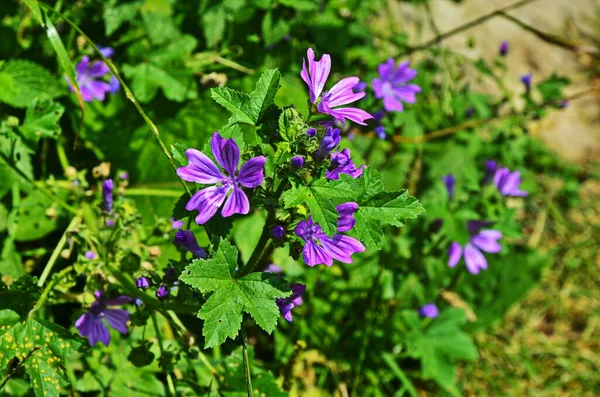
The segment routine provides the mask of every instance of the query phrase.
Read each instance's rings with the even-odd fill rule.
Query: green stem
[[[60,239],[52,254],[41,275],[38,281],[38,286],[42,287],[49,275],[65,244],[67,240],[67,234],[80,220],[80,216],[78,215],[73,218],[63,234]]]
[[[244,326],[242,324],[242,328],[241,332],[242,336],[243,358],[243,362],[247,389],[247,393],[248,397],[253,397],[253,390],[251,378],[251,373],[247,345],[247,336],[246,331]]]
[[[182,192],[173,190],[165,189],[139,188],[130,187],[132,188],[128,188],[124,191],[125,196],[150,196],[171,197],[180,197]]]
[[[63,170],[63,172],[66,172],[69,167],[69,164],[67,156],[64,148],[60,140],[56,140],[56,148],[59,161]]]
[[[33,309],[32,312],[39,310],[44,304],[48,297],[53,287],[64,277],[71,271],[73,270],[73,266],[68,266],[59,272],[44,289],[40,298]]]
[[[153,325],[158,342],[160,353],[162,359],[164,356],[164,349],[163,344],[162,335],[159,328],[155,313],[151,313],[151,317]],[[168,396],[175,396],[176,394],[172,378],[170,372],[162,364],[161,366],[163,371],[166,377],[168,386],[166,390]]]

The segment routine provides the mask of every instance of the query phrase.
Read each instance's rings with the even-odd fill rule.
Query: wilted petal
[[[104,309],[104,317],[110,326],[122,334],[128,334],[127,323],[129,320],[130,315],[128,311],[124,310],[114,309]]]
[[[358,209],[358,204],[354,202],[348,202],[337,206],[336,209],[339,215],[338,222],[338,227],[337,231],[340,233],[345,232],[351,230],[354,226],[356,222],[354,218],[354,214]]]
[[[482,250],[489,253],[496,253],[501,251],[502,247],[497,241],[502,237],[502,232],[495,230],[483,230],[478,234],[472,237],[470,242]]]
[[[188,149],[185,153],[188,160],[188,165],[177,169],[177,175],[182,179],[189,182],[193,182],[203,184],[214,184],[222,181],[225,177],[209,157],[195,149]]]
[[[236,186],[233,191],[227,199],[221,213],[223,217],[228,217],[234,214],[247,214],[249,211],[249,201],[246,195],[243,190]]]
[[[470,273],[474,274],[478,274],[480,270],[484,270],[487,269],[487,262],[484,256],[479,249],[472,244],[468,243],[465,247],[464,253],[466,265]]]
[[[197,224],[204,224],[213,217],[227,196],[227,193],[229,189],[223,186],[213,186],[206,188],[199,191],[190,199],[186,205],[187,211],[198,210],[199,213],[195,220]]]
[[[304,247],[303,252],[303,258],[306,264],[311,267],[320,264],[324,264],[328,266],[331,266],[333,262],[332,258],[324,248],[318,245],[312,241],[307,241]]]
[[[254,188],[260,185],[263,181],[264,177],[263,173],[266,160],[265,156],[259,156],[251,159],[244,163],[241,168],[237,180],[241,185],[247,188]]]
[[[238,146],[233,138],[227,139],[222,138],[218,132],[215,132],[211,139],[211,146],[213,154],[218,163],[233,177],[236,173],[240,158],[240,154]]]
[[[449,258],[448,262],[448,266],[452,268],[456,266],[456,265],[460,260],[462,256],[462,246],[457,242],[455,241],[450,244],[448,251]]]

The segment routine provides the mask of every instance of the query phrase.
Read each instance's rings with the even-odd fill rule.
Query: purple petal
[[[87,69],[86,73],[88,77],[95,78],[102,77],[111,72],[110,71],[110,70],[106,63],[102,61],[96,61]]]
[[[113,94],[119,91],[120,87],[120,83],[118,79],[115,75],[112,75],[110,79],[109,84],[111,88],[109,92]]]
[[[314,52],[312,48],[307,49],[308,69],[307,70],[305,61],[303,59],[303,68],[301,73],[301,77],[309,87],[310,99],[311,103],[315,103],[322,91],[329,75],[331,66],[331,60],[329,54],[323,54],[321,60],[317,62],[314,61]]]
[[[100,51],[104,57],[109,58],[111,58],[114,54],[114,49],[110,47],[98,46],[97,46]]]
[[[260,185],[263,181],[264,177],[263,172],[266,159],[264,156],[259,156],[251,159],[244,163],[241,168],[237,180],[241,185],[247,188],[254,188]]]
[[[295,227],[294,231],[297,236],[300,237],[306,241],[306,235],[308,226],[309,227],[308,223],[310,223],[307,221],[300,221],[296,227]]]
[[[85,313],[76,321],[75,325],[82,337],[87,337],[91,346],[95,346],[97,342],[101,342],[106,346],[108,346],[110,341],[110,336],[107,328],[100,318],[89,313]]]
[[[480,270],[484,270],[487,269],[487,262],[484,256],[478,248],[471,244],[467,243],[464,250],[464,253],[466,265],[470,273],[474,274],[478,274]]]
[[[227,139],[222,138],[218,132],[215,132],[211,140],[211,146],[213,154],[218,163],[233,177],[236,173],[240,158],[240,154],[238,146],[233,138]]]
[[[247,197],[243,190],[236,186],[233,190],[233,192],[229,195],[221,213],[223,217],[228,217],[234,214],[247,214],[249,211],[249,202]]]
[[[76,67],[77,77],[78,77],[85,74],[89,65],[89,57],[87,56],[83,56],[81,60],[77,65]]]
[[[348,77],[341,80],[336,84],[329,90],[329,95],[327,98],[329,108],[330,107],[335,107],[345,105],[356,101],[362,98],[366,95],[364,92],[355,93],[352,88],[360,81],[358,77]]]
[[[333,259],[324,248],[318,245],[312,241],[308,241],[305,245],[303,251],[303,258],[306,264],[311,267],[320,264],[324,264],[330,267],[333,263]]]
[[[354,238],[336,233],[332,238],[325,235],[319,238],[324,247],[333,258],[341,262],[348,263],[352,263],[352,254],[365,251],[364,245]]]
[[[182,179],[189,182],[193,182],[203,184],[214,184],[222,181],[225,177],[209,157],[195,149],[188,149],[185,153],[188,160],[188,165],[177,169],[177,175]]]
[[[382,80],[391,80],[392,74],[394,70],[394,65],[395,67],[394,61],[391,57],[385,62],[383,63],[378,66],[378,71],[380,76]]]
[[[456,266],[456,265],[460,260],[462,256],[463,251],[462,246],[457,242],[455,241],[450,244],[448,251],[449,258],[448,262],[448,266],[452,268]]]
[[[432,318],[436,318],[439,314],[439,311],[437,307],[434,303],[430,303],[425,305],[419,310],[419,314],[424,317]]]
[[[349,107],[345,108],[341,108],[331,109],[328,113],[333,117],[345,123],[346,118],[358,124],[362,125],[366,125],[365,120],[371,119],[374,117],[367,112],[361,109]]]
[[[285,321],[291,322],[293,321],[292,310],[295,306],[295,304],[290,302],[289,303],[285,302],[281,302],[283,303],[278,303],[278,305],[281,315],[287,320]]]
[[[223,186],[210,186],[212,187],[205,188],[199,191],[190,199],[186,205],[187,211],[198,210],[199,213],[195,220],[197,224],[204,224],[213,217],[227,196],[227,193],[229,189]]]
[[[102,102],[105,98],[105,94],[111,90],[111,88],[109,84],[103,81],[90,81],[87,87],[89,91],[92,96]]]
[[[400,100],[407,103],[416,103],[416,94],[421,92],[421,88],[416,85],[407,85],[397,88],[393,88],[394,95]]]
[[[397,111],[399,112],[403,111],[403,106],[401,102],[393,95],[385,95],[383,98],[383,102],[385,110],[389,112],[393,111]]]
[[[337,231],[340,233],[349,231],[353,228],[356,222],[354,218],[354,214],[358,209],[358,204],[354,202],[350,202],[341,204],[336,207],[339,215],[338,222],[338,227]]]
[[[415,78],[418,72],[414,69],[409,68],[410,61],[403,61],[394,72],[390,80],[395,84],[403,83]]]
[[[372,87],[374,91],[375,95],[376,98],[380,99],[384,96],[383,93],[383,80],[376,78],[372,80]]]
[[[104,309],[104,317],[110,326],[122,334],[128,334],[127,323],[129,320],[130,316],[129,312],[125,310],[113,309]]]
[[[502,238],[502,232],[495,230],[483,230],[478,234],[474,236],[470,239],[470,242],[482,250],[489,253],[496,253],[501,251],[502,247],[498,242],[499,239]]]

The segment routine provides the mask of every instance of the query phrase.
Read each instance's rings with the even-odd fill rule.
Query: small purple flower
[[[364,166],[366,165],[363,165],[357,168],[355,164],[352,161],[350,151],[348,147],[340,152],[335,152],[331,154],[331,165],[333,168],[331,171],[327,170],[326,173],[326,178],[332,180],[339,180],[339,173],[347,174],[355,178],[361,177]]]
[[[347,107],[338,107],[357,101],[365,96],[364,92],[355,93],[353,89],[359,82],[359,77],[348,77],[341,80],[328,91],[323,94],[317,108],[320,113],[328,114],[338,120],[345,123],[346,118],[361,125],[366,125],[365,120],[373,118],[370,114],[363,110],[357,108]],[[310,48],[307,50],[308,70],[304,59],[301,75],[302,78],[309,88],[310,102],[315,104],[320,96],[329,75],[331,67],[331,60],[329,54],[324,54],[320,61],[316,62],[314,59],[314,51]]]
[[[283,271],[283,269],[279,266],[272,263],[267,266],[267,267],[264,271],[264,272],[271,273],[282,273]]]
[[[306,133],[309,137],[313,137],[315,136],[317,131],[316,128],[311,127],[309,128],[308,129]]]
[[[99,60],[91,64],[89,56],[83,56],[81,60],[76,67],[76,79],[81,91],[83,100],[90,102],[96,99],[104,101],[106,93],[115,93],[119,88],[118,79],[111,75],[110,82],[103,81],[103,78],[110,73],[110,69],[103,61]],[[70,92],[74,92],[73,86],[69,83]],[[104,50],[111,49],[106,47]]]
[[[281,314],[288,322],[292,322],[293,319],[292,314],[292,309],[303,304],[302,295],[306,289],[305,285],[297,283],[293,283],[291,286],[292,294],[290,297],[286,298],[276,299],[277,306],[278,306]]]
[[[156,293],[156,297],[159,299],[165,299],[169,296],[170,292],[166,284],[162,284],[159,288]]]
[[[380,121],[385,117],[385,111],[383,110],[378,110],[373,114],[374,120],[379,122]]]
[[[375,133],[379,139],[384,140],[386,137],[386,132],[384,126],[380,125],[379,125],[373,129]]]
[[[354,238],[340,234],[335,234],[332,238],[326,235],[318,224],[314,223],[311,216],[306,221],[302,221],[295,227],[295,234],[304,240],[305,244],[303,250],[303,258],[306,264],[311,267],[320,264],[331,266],[334,259],[344,263],[352,263],[352,255],[357,252],[362,252],[366,249],[361,242]],[[338,212],[340,213],[341,223],[338,219],[338,233],[350,230],[348,227],[351,222],[348,218],[350,210],[349,202],[338,206]],[[356,202],[351,204],[357,206]]]
[[[263,181],[263,172],[266,159],[263,155],[252,158],[243,164],[238,173],[237,169],[240,159],[239,149],[233,138],[227,139],[222,138],[219,133],[215,132],[211,140],[212,153],[217,161],[226,172],[227,176],[223,175],[211,159],[196,149],[185,150],[189,165],[177,169],[178,176],[184,180],[201,184],[208,184],[215,185],[198,190],[185,206],[188,211],[196,210],[200,211],[195,219],[196,223],[203,224],[210,220],[225,201],[221,214],[224,218],[238,213],[247,214],[250,208],[248,197],[241,187],[252,189],[260,185]]]
[[[531,88],[532,77],[532,73],[528,73],[526,74],[521,76],[521,81],[524,85],[527,93],[529,93],[529,92]]]
[[[455,182],[455,178],[453,174],[449,174],[443,177],[442,178],[443,183],[444,182],[447,192],[449,198],[452,198],[454,194]]]
[[[79,330],[80,336],[88,338],[91,346],[94,346],[98,341],[108,346],[110,342],[110,335],[104,320],[114,329],[124,335],[128,333],[127,324],[130,315],[128,311],[119,309],[109,309],[110,306],[119,306],[133,302],[132,298],[125,296],[121,296],[115,299],[110,300],[104,299],[104,293],[101,291],[95,291],[94,295],[97,299],[92,304],[89,310],[76,320],[75,327]]]
[[[448,266],[452,268],[457,265],[464,253],[465,261],[468,271],[473,274],[477,274],[482,270],[487,270],[487,261],[481,251],[492,253],[498,253],[502,248],[498,241],[502,236],[502,232],[495,230],[479,230],[471,238],[469,242],[465,245],[463,253],[463,248],[459,243],[455,241],[450,244],[448,251],[449,258],[448,262]],[[480,225],[476,227],[467,227],[472,231],[478,229]]]
[[[146,277],[140,277],[135,280],[135,282],[137,287],[141,289],[147,289],[150,287],[151,283],[150,279]]]
[[[195,257],[203,259],[207,258],[207,254],[205,250],[198,245],[196,238],[193,233],[189,230],[183,230],[179,229],[176,233],[174,237],[173,243],[178,246],[192,253]]]
[[[93,251],[89,250],[90,251],[85,252],[84,257],[90,260],[93,260],[97,258],[97,254]]]
[[[113,208],[113,193],[114,185],[112,179],[106,179],[102,184],[103,207],[104,212],[111,212]]]
[[[341,140],[341,133],[340,129],[328,126],[324,136],[316,153],[317,157],[322,160],[326,158],[331,152],[334,149],[338,146]]]
[[[346,232],[351,230],[355,226],[356,220],[354,219],[354,215],[358,209],[358,204],[354,202],[347,202],[337,206],[336,209],[339,215],[338,222],[338,232]]]
[[[120,179],[125,181],[129,179],[129,174],[126,172],[121,172],[119,175]]]
[[[499,47],[499,54],[502,56],[506,56],[509,50],[509,42],[505,40],[503,41],[502,41]]]
[[[372,84],[376,98],[383,99],[383,104],[386,111],[403,111],[402,101],[411,104],[416,102],[416,94],[422,91],[420,86],[413,84],[406,84],[411,80],[415,78],[417,74],[416,70],[409,68],[410,61],[401,62],[396,69],[394,59],[390,58],[384,63],[379,65],[378,70],[380,77],[372,80]]]
[[[485,164],[485,174],[483,184],[488,183],[492,181],[496,172],[498,168],[498,165],[496,161],[492,160],[486,160],[484,164]]]
[[[502,195],[507,196],[523,197],[528,195],[528,192],[519,189],[520,183],[521,185],[520,171],[511,172],[508,168],[500,168],[495,172],[493,180],[494,185],[496,186]]]
[[[271,233],[273,238],[278,239],[284,238],[283,237],[285,233],[285,229],[280,225],[277,225],[273,227]]]
[[[364,92],[367,86],[367,84],[368,83],[359,81],[352,89],[354,93],[357,93]]]
[[[104,57],[108,58],[112,58],[112,57],[114,54],[114,49],[110,47],[106,47],[98,45],[98,48]]]
[[[434,303],[428,303],[421,307],[419,311],[419,314],[423,317],[431,318],[435,318],[439,315],[439,311],[437,307]]]
[[[115,221],[113,219],[109,218],[108,218],[105,223],[106,226],[110,228],[111,228],[115,225]]]
[[[175,220],[172,216],[170,219],[172,227],[173,230],[177,230],[182,228],[184,225],[184,221],[182,220]]]
[[[293,157],[291,161],[291,166],[295,169],[299,169],[303,167],[305,162],[303,157],[299,155],[294,157]]]

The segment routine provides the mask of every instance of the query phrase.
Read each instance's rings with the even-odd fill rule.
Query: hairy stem
[[[151,313],[151,317],[156,336],[158,340],[159,350],[160,350],[161,358],[164,357],[164,350],[162,336],[161,332],[159,328],[155,313]],[[166,377],[168,386],[166,390],[168,397],[176,396],[176,393],[171,375],[169,371],[161,363],[161,367]]]
[[[248,354],[247,343],[247,336],[245,326],[242,326],[241,332],[242,336],[243,360],[244,370],[247,389],[247,393],[248,397],[253,397],[253,390],[251,378],[251,372]]]
[[[38,286],[42,287],[49,275],[59,255],[67,241],[67,235],[70,230],[74,228],[76,224],[80,222],[81,217],[77,214],[71,221],[62,236],[54,250],[40,277],[38,281]]]

